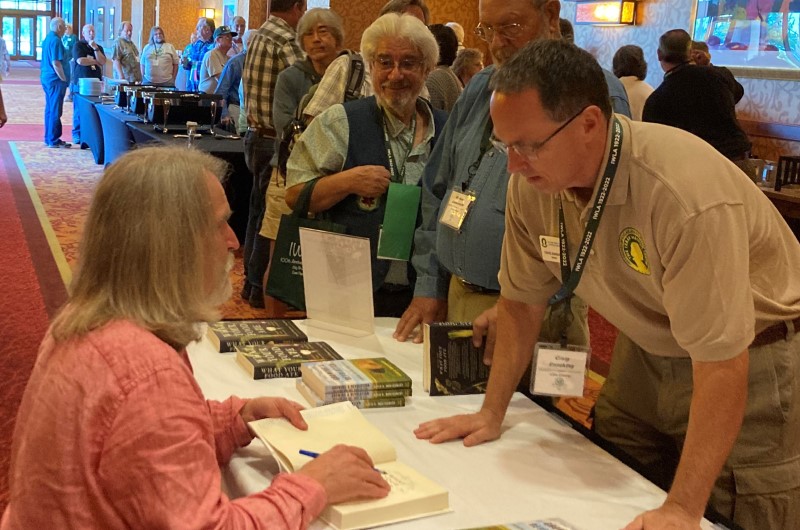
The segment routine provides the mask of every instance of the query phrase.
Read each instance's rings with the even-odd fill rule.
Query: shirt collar
[[[389,137],[395,140],[404,132],[411,129],[412,125],[406,125],[389,111],[384,109],[383,113],[386,117],[386,121]],[[427,143],[433,136],[435,127],[433,119],[433,115],[430,107],[423,99],[418,97],[416,101],[416,110],[426,116],[428,123],[423,141],[423,143]],[[421,125],[418,121],[417,126]],[[379,102],[379,107],[382,107]]]

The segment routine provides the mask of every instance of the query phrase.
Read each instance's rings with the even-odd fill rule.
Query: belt
[[[500,291],[496,289],[492,289],[488,288],[468,282],[462,278],[456,276],[457,281],[461,284],[464,289],[468,291],[473,293],[486,294],[496,295],[500,293]]]
[[[253,133],[260,137],[272,139],[276,138],[276,133],[274,128],[254,127],[248,126],[247,132]]]
[[[788,330],[787,323],[782,321],[771,326],[758,333],[750,346],[751,348],[769,345],[784,339],[785,341]],[[790,321],[792,323],[795,332],[800,332],[800,317]]]

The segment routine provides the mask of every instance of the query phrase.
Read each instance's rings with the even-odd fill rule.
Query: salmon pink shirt
[[[132,528],[163,529],[304,529],[323,510],[327,497],[321,485],[307,476],[281,473],[263,492],[231,501],[221,491],[220,466],[226,464],[234,451],[253,440],[239,414],[246,401],[233,396],[224,402],[206,401],[194,378],[186,352],[179,352],[130,321],[115,321],[78,339],[56,344],[49,333],[43,342],[19,410],[13,437],[9,506],[0,525],[1,530],[58,528],[63,529],[101,528],[105,530]]]

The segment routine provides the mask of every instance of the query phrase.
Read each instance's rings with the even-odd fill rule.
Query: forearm
[[[53,61],[52,64],[53,68],[60,80],[66,82],[67,78],[62,65],[60,61]]]
[[[686,438],[674,481],[666,502],[679,505],[691,515],[699,519],[703,514],[715,482],[738,436],[743,419],[747,397],[747,390],[749,355],[746,350],[734,358],[724,362],[693,362],[693,390]]]
[[[481,410],[489,412],[502,423],[509,402],[527,368],[531,362],[532,354],[542,323],[546,306],[534,306],[501,297],[497,305],[497,339],[486,393]]]
[[[342,172],[326,176],[320,178],[313,191],[309,207],[309,213],[315,213],[326,211],[343,200],[347,196],[352,193],[352,170],[347,170]],[[306,182],[292,187],[287,190],[286,199],[286,204],[293,208]]]
[[[232,397],[224,401],[207,400],[207,405],[213,426],[217,461],[221,465],[227,463],[235,450],[246,445],[253,439],[244,420],[241,416],[241,412],[247,401],[236,397]]]
[[[103,66],[107,63],[107,59],[103,52],[98,49],[99,50],[95,50],[95,58],[99,66]]]
[[[99,64],[97,60],[92,57],[81,57],[76,60],[76,64],[83,66],[99,66]]]

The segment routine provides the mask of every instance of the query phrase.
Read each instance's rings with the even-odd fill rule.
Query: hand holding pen
[[[302,449],[299,449],[299,454],[310,457],[311,458],[316,458],[320,456],[320,453]],[[377,472],[382,474],[386,474],[387,473],[377,468],[373,468],[373,470]]]
[[[344,502],[361,499],[371,499],[382,498],[389,494],[390,486],[384,479],[380,472],[376,473],[373,462],[367,453],[361,448],[343,445],[338,445],[321,454],[310,452],[303,453],[307,456],[316,455],[312,456],[313,460],[301,468],[297,473],[308,476],[320,483],[327,493],[327,503],[333,503]]]

